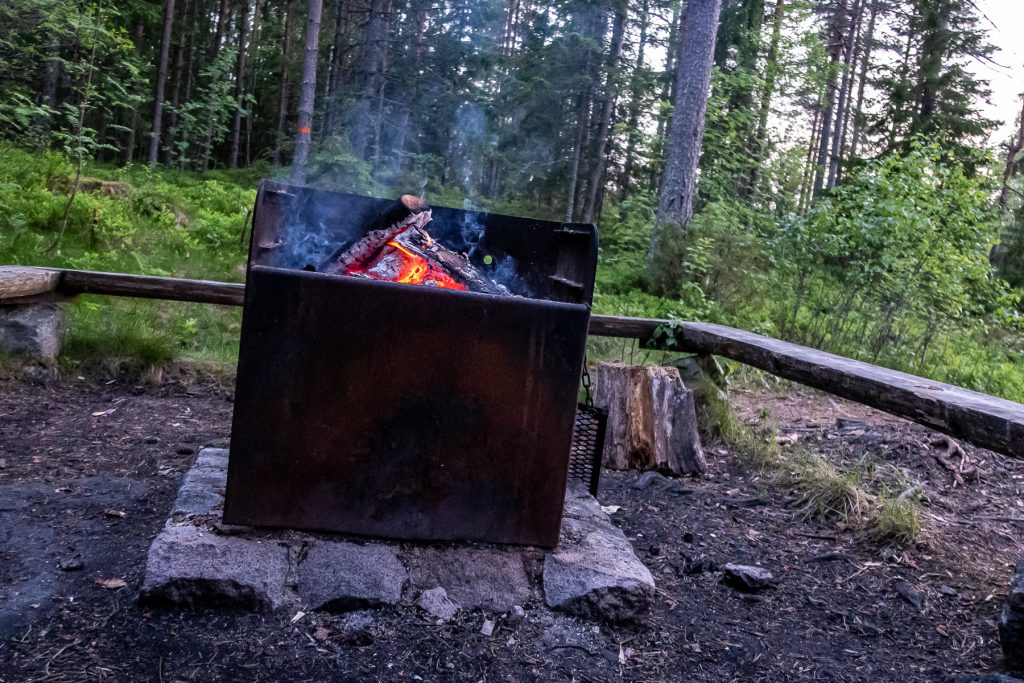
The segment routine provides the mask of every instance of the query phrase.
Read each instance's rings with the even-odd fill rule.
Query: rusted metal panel
[[[412,539],[489,541],[551,547],[557,543],[596,258],[596,235],[591,227],[577,225],[569,238],[559,234],[565,225],[523,220],[517,232],[514,218],[438,209],[430,231],[437,238],[463,229],[468,220],[482,222],[481,251],[515,258],[517,287],[538,289],[547,299],[494,296],[302,272],[297,255],[313,260],[316,253],[289,251],[286,241],[297,235],[295,222],[338,215],[337,240],[358,238],[358,231],[342,218],[365,223],[377,200],[278,187],[268,196],[265,187],[257,207],[246,296],[224,519],[227,523],[320,530]]]

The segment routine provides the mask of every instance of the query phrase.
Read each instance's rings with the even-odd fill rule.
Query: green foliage
[[[1003,280],[992,277],[988,255],[999,229],[999,219],[991,203],[985,179],[956,163],[947,162],[941,145],[919,141],[905,154],[891,154],[858,170],[805,217],[791,217],[769,238],[773,261],[780,276],[772,309],[774,325],[783,335],[809,345],[904,368],[940,379],[965,380],[965,374],[954,369],[957,356],[963,363],[963,348],[971,339],[982,340],[1001,329],[1015,331],[1019,323],[1017,296]],[[1020,354],[1013,354],[1005,367],[1011,374],[984,378],[974,372],[970,385],[981,390],[1016,393],[1022,376]]]
[[[237,281],[244,275],[245,248],[241,233],[255,194],[221,173],[206,179],[175,171],[152,172],[147,168],[90,166],[80,194],[71,211],[67,238],[58,251],[44,253],[60,221],[75,169],[63,155],[53,152],[37,154],[10,147],[0,147],[0,263],[43,265]],[[109,298],[85,299],[70,305],[70,329],[66,355],[72,358],[128,356],[152,365],[177,357],[231,361],[236,354],[241,311],[221,307]]]

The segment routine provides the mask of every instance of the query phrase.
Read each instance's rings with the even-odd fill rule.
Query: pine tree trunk
[[[401,108],[396,125],[396,132],[391,156],[392,162],[392,170],[396,172],[401,168],[407,137],[409,132],[412,106],[417,102],[419,89],[419,75],[425,44],[427,10],[424,0],[419,0],[414,9],[415,22],[413,30],[414,37],[412,47],[411,63],[412,67],[412,80],[408,87],[408,92]]]
[[[216,58],[220,51],[224,37],[225,29],[228,20],[229,10],[228,0],[220,0],[217,23],[211,51],[211,59]]]
[[[587,116],[588,99],[584,93],[580,93],[577,98],[576,115],[576,134],[573,149],[568,186],[565,217],[565,223],[573,222],[575,211],[575,205],[579,174],[584,143],[584,122]]]
[[[388,68],[388,50],[382,50],[381,75],[378,86],[373,143],[373,153],[371,167],[371,177],[377,179],[381,165],[383,149],[383,135],[386,75]],[[385,14],[390,20],[393,16],[391,0],[387,0]],[[386,26],[386,35],[391,35],[391,26]]]
[[[652,235],[648,253],[648,266],[651,285],[656,291],[671,292],[678,288],[679,261],[682,240],[691,221],[696,188],[698,163],[700,158],[721,0],[690,0],[686,7],[681,26],[681,46],[677,60],[674,110],[668,130],[665,165],[659,198],[657,225]]]
[[[767,130],[773,97],[779,71],[778,61],[782,29],[785,12],[785,0],[776,0],[773,19],[773,29],[765,66],[765,79],[761,96],[757,128],[749,182],[749,189],[752,194],[757,192],[760,181],[762,164],[766,162],[768,145]]]
[[[870,0],[871,4],[870,14],[867,32],[862,41],[863,51],[861,62],[857,98],[852,117],[853,125],[852,139],[848,157],[850,159],[856,158],[862,139],[864,125],[863,118],[863,107],[867,77],[871,59],[879,0]]]
[[[358,158],[366,159],[369,149],[372,113],[378,94],[383,71],[382,66],[386,35],[385,0],[370,0],[368,19],[363,32],[363,42],[356,77],[356,87],[359,99],[352,111],[350,127],[351,140],[353,152]]]
[[[849,23],[844,50],[845,54],[842,80],[836,107],[836,123],[832,136],[828,177],[826,186],[829,190],[834,187],[838,176],[841,158],[842,144],[846,129],[849,96],[853,77],[855,54],[862,13],[862,0],[854,0]]]
[[[149,145],[148,162],[151,167],[155,167],[158,162],[158,156],[160,143],[166,82],[174,15],[175,0],[166,0],[166,8],[157,73],[154,101],[153,123]]]
[[[999,199],[999,203],[1000,209],[1004,212],[1008,210],[1008,203],[1010,187],[1010,182],[1015,175],[1021,162],[1018,156],[1024,148],[1024,108],[1022,108],[1019,122],[1019,126],[1016,139],[1011,143],[1008,149],[1007,158],[1002,179],[1002,184]],[[1022,102],[1024,102],[1024,96],[1022,96]]]
[[[227,26],[230,12],[230,8],[227,0],[220,0],[218,15],[215,32],[210,54],[210,58],[211,62],[219,56]],[[209,167],[211,153],[213,145],[213,141],[212,137],[213,133],[212,126],[207,125],[202,146],[202,158],[200,166],[201,172],[205,172]]]
[[[679,40],[682,17],[681,2],[675,2],[674,6],[669,35],[666,45],[666,67],[663,76],[662,88],[659,99],[659,104],[675,102],[676,72],[675,64],[680,48]],[[669,117],[665,107],[658,107],[657,124],[655,139],[655,145],[663,154],[665,143],[665,130],[668,124]],[[657,163],[650,164],[649,189],[653,192],[657,190],[660,176]]]
[[[325,98],[323,106],[324,111],[321,134],[325,138],[335,133],[335,113],[338,108],[337,96],[341,82],[341,70],[343,59],[344,30],[346,26],[347,10],[344,0],[335,0],[335,20],[334,35],[331,47],[328,76],[325,80]]]
[[[305,55],[303,67],[303,77],[300,98],[297,131],[291,177],[291,184],[296,185],[304,185],[306,181],[306,169],[308,160],[315,99],[318,46],[323,0],[309,0],[308,18],[307,22]]]
[[[645,54],[647,43],[650,20],[650,0],[642,0],[636,62],[634,64],[630,90],[630,100],[627,121],[627,144],[625,152],[620,192],[620,202],[625,200],[630,192],[636,159],[637,147],[641,138],[641,132],[639,128],[639,120],[642,106],[643,88],[642,74],[645,68]]]
[[[252,143],[253,131],[258,110],[256,106],[252,106],[248,111],[245,120],[245,166],[251,165],[252,157]],[[264,23],[261,19],[261,9],[266,13],[266,4],[261,8],[260,0],[255,0],[253,16],[253,29],[251,42],[254,48],[260,44]],[[248,92],[252,93],[256,92],[257,75],[258,67],[250,69]]]
[[[815,153],[820,139],[822,118],[822,112],[820,108],[816,108],[812,126],[811,136],[804,166],[804,174],[800,188],[799,213],[803,214],[809,206],[813,191],[813,184],[815,165]]]
[[[139,123],[139,107],[137,106],[132,108],[130,122],[128,126],[127,136],[124,147],[124,152],[123,163],[126,165],[132,164],[134,158],[137,134]],[[133,42],[135,46],[137,57],[141,50],[143,37],[144,23],[141,15],[137,15],[133,30]]]
[[[617,96],[617,85],[619,66],[623,49],[625,33],[625,25],[627,10],[625,2],[619,1],[614,8],[614,22],[607,66],[608,71],[600,122],[596,141],[593,167],[582,217],[583,223],[593,223],[599,194],[599,189],[602,185],[606,162],[606,155]]]
[[[233,169],[238,167],[240,151],[242,120],[244,109],[246,63],[248,31],[253,0],[244,0],[240,18],[238,33],[238,51],[235,76],[236,84],[236,108],[233,119],[231,145],[229,159],[229,167]]]
[[[178,6],[178,39],[175,45],[173,61],[171,91],[170,100],[172,105],[166,115],[167,120],[163,132],[163,142],[164,164],[171,164],[175,153],[173,147],[177,122],[177,109],[180,104],[180,99],[188,37],[188,20],[191,9],[192,0],[183,0]]]
[[[846,11],[848,0],[838,0],[829,21],[829,27],[827,35],[830,64],[825,88],[820,105],[822,114],[818,148],[815,165],[813,192],[813,196],[818,196],[824,189],[828,161],[828,157],[832,135],[838,87],[838,66],[841,59],[844,41],[841,26],[842,16]]]
[[[278,100],[275,129],[275,141],[273,155],[273,163],[278,166],[281,162],[281,150],[286,133],[285,130],[290,82],[291,64],[291,42],[293,10],[294,0],[286,0],[283,28],[283,40],[280,85],[278,91]]]

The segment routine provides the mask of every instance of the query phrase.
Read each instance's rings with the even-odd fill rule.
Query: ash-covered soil
[[[179,612],[139,608],[136,602],[149,542],[162,526],[181,478],[202,445],[228,445],[231,409],[231,387],[213,378],[168,379],[158,388],[129,381],[67,378],[43,383],[17,376],[0,379],[0,681],[305,681],[344,680],[587,681],[948,681],[965,672],[999,670],[1001,660],[995,623],[1014,563],[1022,552],[1024,464],[965,447],[978,476],[961,486],[933,457],[934,432],[812,391],[789,388],[734,391],[735,405],[753,423],[770,414],[780,431],[846,467],[858,466],[923,482],[928,501],[924,511],[925,532],[918,543],[904,547],[878,545],[836,522],[803,522],[793,509],[793,496],[721,444],[708,444],[709,475],[637,490],[635,473],[604,473],[600,499],[632,542],[658,582],[658,602],[647,623],[632,627],[592,624],[549,613],[541,604],[526,604],[526,619],[499,618],[492,636],[480,634],[485,615],[474,611],[440,627],[413,606],[344,615],[307,614],[298,619],[217,612]],[[761,565],[778,578],[776,588],[744,594],[721,583],[721,568],[727,561]]]

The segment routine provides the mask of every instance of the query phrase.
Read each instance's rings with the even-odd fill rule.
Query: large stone
[[[281,607],[285,601],[285,584],[289,566],[289,549],[278,542],[219,536],[189,524],[178,526],[168,524],[155,539],[149,551],[145,578],[140,599],[146,602],[192,607],[225,606],[266,612]]]
[[[227,449],[205,448],[200,451],[193,466],[185,475],[171,514],[192,517],[219,514],[223,507],[227,471],[228,453]]]
[[[407,579],[407,573],[393,546],[365,544],[317,539],[309,548],[306,556],[298,566],[298,593],[303,603],[313,609],[338,612],[397,604],[401,599],[403,588]]]
[[[1017,671],[1024,671],[1024,558],[1018,562],[1011,584],[1009,592],[999,620],[1000,642],[1008,668]]]
[[[532,595],[521,551],[515,549],[464,547],[418,548],[408,554],[407,560],[413,585],[424,590],[440,586],[444,588],[448,596],[467,609],[479,608],[502,612],[526,601]]]
[[[59,306],[51,304],[0,306],[0,350],[13,355],[23,356],[48,363],[56,359],[60,351],[64,329],[65,314]]]
[[[656,592],[652,575],[636,556],[624,534],[602,512],[600,517],[588,514],[586,519],[567,515],[563,521],[561,541],[557,549],[544,558],[543,583],[545,603],[551,608],[589,619],[617,622],[635,622],[648,612]]]

